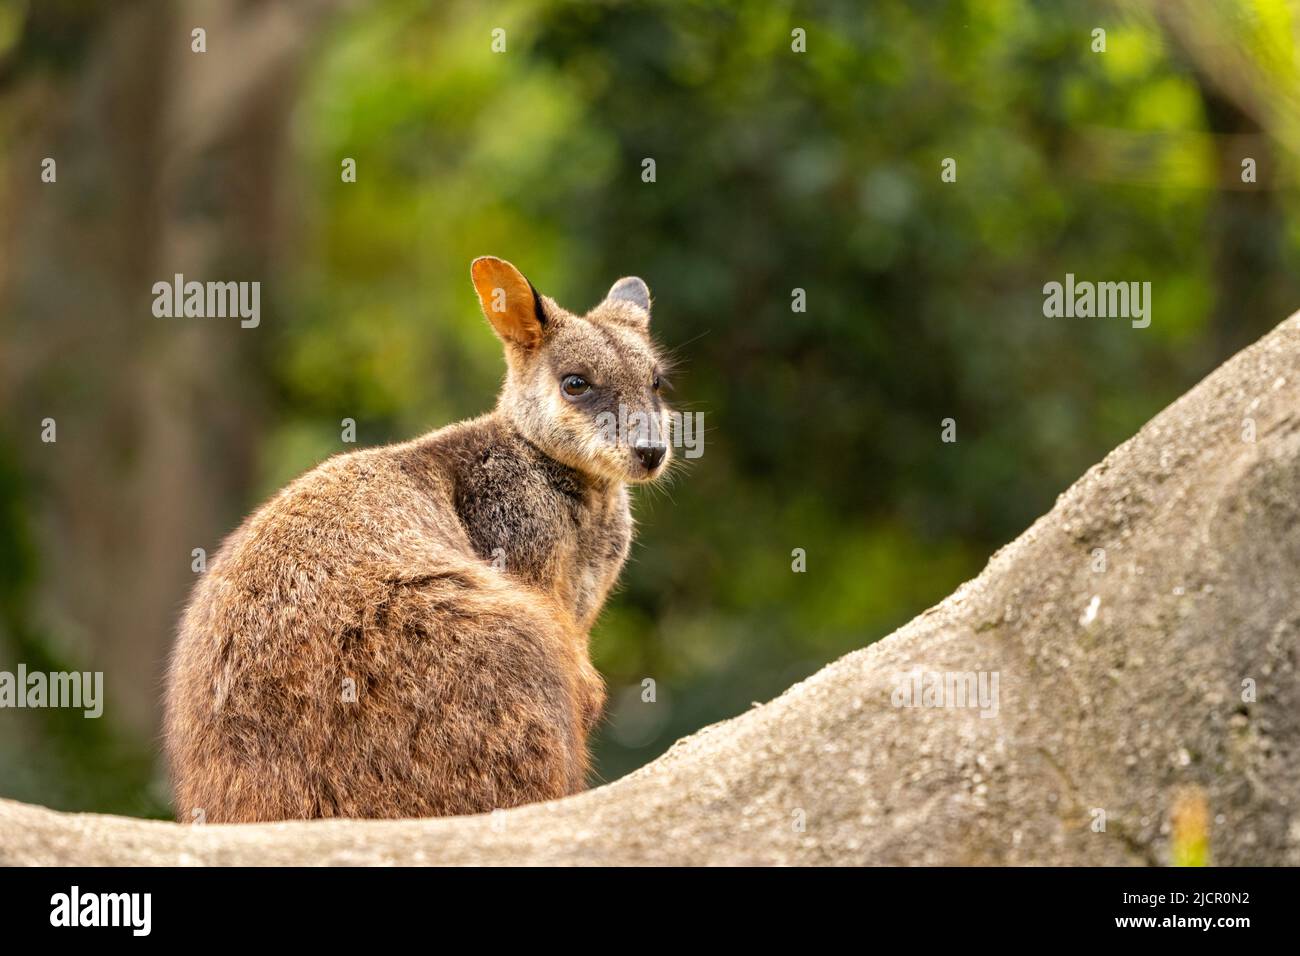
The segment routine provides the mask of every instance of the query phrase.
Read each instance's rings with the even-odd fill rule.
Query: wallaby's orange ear
[[[483,311],[498,335],[505,342],[529,350],[541,342],[546,319],[540,298],[528,280],[511,263],[495,257],[485,256],[474,260],[471,266],[472,280]]]

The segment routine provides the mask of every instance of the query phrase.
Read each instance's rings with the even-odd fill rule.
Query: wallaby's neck
[[[499,410],[491,415],[500,430],[552,477],[553,481],[568,488],[580,489],[588,493],[593,502],[602,502],[619,495],[625,487],[624,483],[577,469],[560,461],[549,454],[539,445],[525,434],[514,421]]]
[[[593,622],[618,575],[632,541],[633,524],[624,483],[586,474],[551,457],[504,417],[493,415],[469,425],[468,447],[455,457],[454,506],[477,556],[554,596],[584,632]]]

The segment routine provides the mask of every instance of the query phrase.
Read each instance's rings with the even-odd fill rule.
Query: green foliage
[[[84,809],[87,794],[93,794],[95,809],[138,816],[166,816],[166,802],[159,789],[149,786],[155,758],[149,745],[122,732],[108,715],[86,720],[79,710],[51,709],[3,712],[5,733],[0,734],[0,768],[4,773],[0,795],[63,809]],[[29,498],[18,469],[8,452],[10,442],[0,442],[0,669],[13,673],[21,661],[30,672],[64,672],[84,670],[84,662],[61,648],[50,635],[33,629],[30,600],[37,561],[34,542],[20,503]]]
[[[259,329],[258,375],[271,413],[247,507],[339,449],[339,421],[356,419],[359,445],[402,439],[490,409],[503,370],[498,345],[479,313],[468,279],[469,260],[485,253],[509,258],[566,307],[585,311],[619,275],[640,274],[655,294],[654,333],[677,357],[673,402],[705,416],[705,452],[664,487],[636,494],[640,536],[623,582],[592,637],[594,654],[611,687],[611,710],[598,742],[599,775],[610,779],[646,762],[680,736],[770,697],[830,660],[878,639],[948,593],[1047,508],[1070,482],[1225,356],[1213,309],[1229,278],[1272,289],[1277,310],[1243,309],[1232,336],[1249,341],[1280,320],[1300,290],[1294,269],[1231,277],[1220,272],[1215,210],[1235,210],[1233,186],[1223,183],[1198,68],[1143,6],[972,0],[944,3],[546,2],[481,5],[390,0],[360,7],[323,36],[309,65],[293,130],[289,205],[302,214],[301,240],[273,288],[275,317]],[[1152,283],[1153,323],[1140,331],[1121,319],[1045,319],[1041,288],[1070,272],[1082,279]],[[1222,28],[1255,58],[1216,64],[1212,72],[1253,70],[1292,90],[1294,26],[1281,4],[1243,1]],[[14,609],[38,558],[0,534],[0,599]],[[1280,189],[1240,216],[1286,215],[1276,259],[1293,262],[1300,243],[1294,192]],[[51,642],[12,613],[6,623],[30,652]],[[1292,143],[1295,111],[1277,110],[1268,132]],[[1278,150],[1279,182],[1295,181],[1294,156]],[[0,491],[0,518],[14,514],[17,486]],[[1091,52],[1090,32],[1107,28],[1107,52]],[[806,29],[808,53],[791,51],[792,28]],[[657,182],[641,182],[642,159],[656,159]],[[807,572],[791,571],[792,549],[806,549]],[[492,29],[506,29],[507,52],[492,52]],[[357,182],[341,182],[343,159],[356,159]],[[957,421],[957,442],[939,440],[945,418]],[[807,312],[791,312],[793,289],[806,290]],[[957,182],[939,178],[946,157],[957,160]],[[656,681],[656,704],[641,701],[643,679]],[[105,783],[102,809],[125,799]]]
[[[331,441],[320,420],[351,414],[369,418],[368,440],[401,436],[488,408],[501,370],[496,344],[475,309],[464,270],[475,254],[504,255],[568,307],[584,310],[621,274],[643,275],[656,295],[655,333],[680,359],[675,400],[706,417],[706,451],[666,489],[639,493],[640,538],[622,590],[594,634],[594,653],[614,692],[599,757],[606,778],[640,764],[680,735],[767,697],[836,656],[877,639],[975,573],[988,553],[1023,529],[1073,478],[1183,389],[1207,366],[1201,346],[1215,283],[1203,223],[1213,174],[1197,83],[1154,22],[1082,5],[990,4],[594,4],[555,2],[486,10],[464,3],[431,15],[419,4],[378,4],[341,28],[318,61],[299,128],[306,167],[322,172],[306,193],[314,225],[278,366],[287,395],[286,428],[322,433],[322,447],[275,455],[266,488],[312,463]],[[1152,281],[1156,320],[1141,332],[1118,320],[1045,320],[1040,286],[1069,272],[1081,278]],[[342,155],[358,158],[356,185],[328,181]],[[660,688],[652,719],[638,691],[647,676]],[[1109,26],[1107,54],[1090,52],[1090,30]],[[939,442],[940,419],[958,420],[958,442]],[[958,183],[940,182],[941,159],[957,158]],[[810,54],[791,52],[792,27],[805,28]],[[806,289],[808,312],[791,313],[791,289]],[[808,572],[792,573],[790,551],[807,549]],[[491,52],[492,28],[507,29],[507,52]],[[639,179],[645,157],[657,161],[656,183]],[[1257,316],[1260,332],[1281,315]]]

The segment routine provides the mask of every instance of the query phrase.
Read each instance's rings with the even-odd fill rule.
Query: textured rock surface
[[[1020,538],[995,554],[981,575],[886,639],[834,663],[776,700],[684,740],[655,763],[618,782],[571,799],[473,818],[395,822],[327,821],[248,826],[190,826],[93,815],[69,815],[0,800],[0,864],[472,863],[728,864],[1161,864],[1169,861],[1171,804],[1189,786],[1209,805],[1211,858],[1217,864],[1300,864],[1300,681],[1300,313],[1210,376],[1092,469]],[[922,672],[998,672],[997,716],[971,708],[895,707],[890,699],[903,674]],[[1245,680],[1253,680],[1258,700],[1242,702]],[[1105,812],[1106,831],[1094,832],[1097,809]]]

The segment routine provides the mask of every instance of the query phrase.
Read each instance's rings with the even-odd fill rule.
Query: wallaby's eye
[[[661,376],[657,373],[653,375],[652,384],[652,389],[656,392],[660,390],[661,386]]]
[[[591,385],[586,379],[579,375],[575,374],[570,374],[563,377],[561,381],[562,392],[571,397],[579,397],[586,393],[590,390]]]

